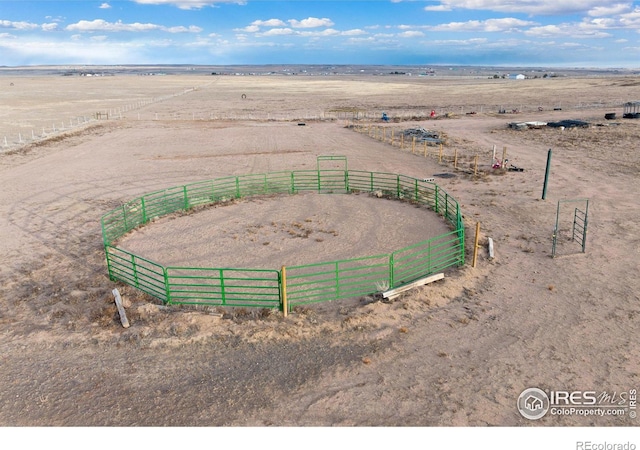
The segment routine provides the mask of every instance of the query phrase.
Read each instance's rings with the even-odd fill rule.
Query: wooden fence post
[[[480,228],[480,222],[476,222],[476,226],[474,243],[473,254],[472,267],[475,268],[476,266],[478,249],[479,245],[478,244],[479,240]]]
[[[283,316],[286,318],[288,314],[287,293],[286,280],[286,267],[282,265],[281,274],[281,287],[282,291],[281,296],[283,311]]]

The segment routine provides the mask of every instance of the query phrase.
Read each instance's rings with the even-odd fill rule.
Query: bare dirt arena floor
[[[573,77],[516,81],[456,78],[364,77],[217,77],[193,75],[157,77],[2,77],[2,132],[20,128],[26,136],[52,122],[136,103],[110,116],[26,145],[4,149],[0,156],[0,426],[636,426],[629,409],[623,416],[547,416],[535,422],[522,417],[515,404],[524,388],[625,393],[640,386],[640,207],[640,120],[604,121],[604,114],[623,110],[602,105],[604,100],[640,100],[640,80],[633,77]],[[465,218],[467,265],[447,272],[444,280],[412,291],[389,304],[367,298],[328,302],[295,311],[285,319],[278,313],[227,310],[221,319],[206,309],[161,307],[155,299],[108,279],[100,227],[100,216],[133,198],[160,189],[224,176],[315,168],[318,155],[347,155],[349,169],[403,174],[418,178],[431,177],[459,201]],[[424,212],[401,202],[355,196],[305,195],[251,200],[153,224],[129,235],[126,244],[185,265],[193,258],[221,257],[220,248],[238,264],[277,261],[310,257],[336,259],[364,253],[377,254],[425,232]],[[371,111],[359,124],[401,128],[423,127],[446,136],[444,153],[462,158],[458,167],[352,130],[348,117],[332,119],[331,111]],[[557,258],[550,258],[558,200],[590,199],[586,252],[560,235]],[[588,128],[514,130],[507,127],[510,121],[548,121],[579,118],[593,124]],[[505,146],[510,163],[525,170],[500,172],[489,169],[494,144],[500,157]],[[111,291],[116,287],[124,295],[131,328],[122,328]],[[482,224],[477,267],[470,267],[476,221]],[[541,198],[548,149],[554,150],[546,199]],[[435,109],[438,115],[393,120],[401,114]],[[306,239],[286,232],[294,222],[307,226]],[[478,153],[481,173],[474,175],[468,168]],[[487,238],[495,244],[495,259],[487,258]],[[520,110],[518,114],[497,114],[501,105]],[[381,110],[390,114],[390,124],[375,120]]]

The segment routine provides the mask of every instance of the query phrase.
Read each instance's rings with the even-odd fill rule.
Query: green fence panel
[[[319,182],[317,191],[321,193],[343,193],[347,191],[347,186],[348,172],[343,170],[324,170],[319,172],[318,178]]]
[[[457,230],[410,246],[400,250],[393,252],[393,287],[405,284],[428,275],[443,271],[448,268],[458,265],[460,256],[461,246]]]
[[[378,255],[347,260],[287,267],[287,297],[290,307],[306,304],[371,294],[378,291],[380,284],[389,284],[389,262],[388,255]]]
[[[214,201],[221,201],[233,199],[238,197],[238,186],[237,177],[226,177],[213,180],[213,197]]]
[[[302,191],[318,191],[320,182],[319,178],[320,172],[311,170],[306,171],[296,171],[291,173],[291,192],[296,193]]]
[[[403,179],[396,174],[355,171],[348,171],[349,190],[354,192],[361,191],[371,192],[376,191],[381,191],[383,196],[396,198],[401,197],[402,183]],[[413,183],[416,179],[406,178]]]
[[[356,192],[359,191],[372,192],[376,189],[375,186],[375,178],[374,173],[370,172],[358,171],[352,171],[354,170],[348,172],[348,182],[349,180],[348,190]]]
[[[276,270],[246,269],[212,268],[191,268],[169,267],[166,269],[167,275],[168,295],[170,304],[199,304],[241,307],[280,308],[280,272]]]
[[[116,247],[108,246],[105,249],[110,278],[113,280],[117,280],[134,287],[152,296],[160,299],[164,302],[167,301],[164,268],[160,265],[151,261]]]
[[[293,193],[292,172],[288,171],[286,172],[280,172],[270,173],[266,175],[266,188],[268,194],[277,193]]]
[[[103,236],[104,245],[110,245],[113,241],[127,233],[129,230],[126,226],[124,210],[119,208],[104,215],[101,220],[101,224]]]
[[[419,203],[426,206],[436,212],[437,212],[436,201],[437,192],[435,184],[429,182],[419,181],[416,187],[414,200]]]
[[[274,194],[281,193],[290,193],[292,188],[291,177],[291,172],[277,172],[279,173],[257,174],[246,175],[238,177],[238,189],[241,197],[249,196]]]
[[[214,186],[212,181],[203,181],[186,185],[185,187],[187,198],[186,204],[187,204],[189,208],[204,205],[215,203],[216,199],[214,192]]]
[[[147,220],[154,220],[165,215],[171,214],[185,209],[185,201],[184,186],[174,187],[151,193],[144,196],[144,207]]]

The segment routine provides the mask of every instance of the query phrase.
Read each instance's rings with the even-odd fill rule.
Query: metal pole
[[[559,223],[559,219],[560,207],[561,201],[558,201],[555,226],[553,231],[552,242],[552,258],[554,258],[556,253],[557,238]]]
[[[542,196],[542,200],[546,200],[546,195],[547,189],[550,170],[552,151],[553,150],[549,149],[548,152],[545,175],[544,180]]]
[[[588,226],[588,216],[589,200],[586,201],[586,206],[584,216],[583,232],[582,245],[582,252],[585,253],[586,249],[587,228]]]

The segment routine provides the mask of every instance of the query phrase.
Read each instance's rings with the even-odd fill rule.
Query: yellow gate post
[[[281,273],[282,279],[281,284],[282,296],[283,316],[286,318],[288,314],[287,293],[286,284],[286,267],[282,265]]]

